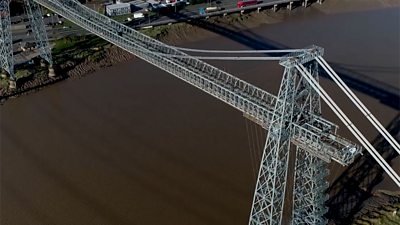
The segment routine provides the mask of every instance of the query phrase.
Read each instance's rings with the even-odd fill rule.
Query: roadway
[[[237,7],[237,1],[232,1],[224,0],[210,3],[199,4],[186,6],[184,9],[180,10],[176,13],[171,13],[150,19],[146,18],[146,19],[139,20],[134,23],[133,27],[138,28],[146,27],[163,25],[172,23],[181,22],[193,19],[199,19],[236,13],[245,11],[260,10],[262,9],[273,8],[276,4],[277,8],[288,5],[291,2],[300,2],[303,0],[265,0],[258,4],[240,8]],[[216,11],[203,14],[199,14],[199,9],[209,7],[211,6],[215,6],[220,8],[221,10]]]
[[[275,5],[289,4],[291,2],[299,2],[302,0],[265,0],[261,3],[243,8],[237,8],[236,1],[226,0],[222,0],[213,2],[193,5],[187,5],[185,8],[180,10],[176,13],[172,12],[168,14],[160,14],[159,16],[155,16],[143,19],[136,20],[131,23],[127,24],[128,25],[135,28],[139,28],[151,26],[158,26],[160,25],[181,22],[193,19],[198,19],[239,12],[244,10],[248,11],[258,9],[264,9],[272,7]],[[64,18],[59,18],[56,14],[52,14],[49,16],[44,17],[44,23],[46,23],[49,39],[58,39],[70,35],[88,34],[86,31],[78,27],[67,27],[60,25],[53,27],[52,24],[55,24],[60,21],[64,22]],[[18,16],[10,18],[14,24],[12,25],[13,37],[13,42],[20,41],[27,42],[34,41],[33,37],[29,35],[28,29],[26,26],[30,24],[25,16]],[[204,8],[210,6],[216,6],[223,10],[221,10],[200,15],[199,12],[199,8]]]

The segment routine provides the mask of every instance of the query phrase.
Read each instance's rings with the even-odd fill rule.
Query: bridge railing
[[[293,132],[292,142],[298,146],[310,152],[314,155],[323,160],[330,163],[332,159],[338,162],[343,165],[347,165],[353,162],[354,158],[361,152],[361,148],[356,145],[349,145],[349,141],[345,139],[325,132],[317,128],[310,124],[305,124],[302,126],[296,125],[298,124],[293,124],[292,132]]]

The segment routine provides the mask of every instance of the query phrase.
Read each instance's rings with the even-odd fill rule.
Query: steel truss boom
[[[132,53],[150,63],[166,71],[232,106],[255,119],[261,123],[263,127],[267,127],[274,114],[274,107],[277,100],[275,96],[259,88],[199,60],[160,42],[146,36],[126,26],[97,13],[91,10],[77,2],[72,0],[57,1],[53,0],[34,0],[91,32]],[[314,143],[308,149],[319,157],[328,162],[332,159],[346,165],[352,162],[354,157],[361,151],[356,145],[338,136],[333,132],[337,126],[315,115],[309,114],[313,122],[308,127],[304,127],[300,124],[292,124],[296,134],[292,140],[305,146]],[[173,58],[161,56],[165,54],[178,55],[186,56],[184,58]],[[349,153],[349,149],[357,149],[353,153]],[[321,134],[322,133],[325,138],[318,138]]]

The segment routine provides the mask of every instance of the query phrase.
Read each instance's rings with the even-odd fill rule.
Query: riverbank
[[[23,65],[16,69],[17,73],[22,70],[27,72],[27,75],[23,77],[18,76],[17,84],[18,88],[13,90],[8,88],[8,84],[3,80],[0,89],[0,101],[4,102],[7,99],[30,93],[41,89],[49,85],[68,79],[77,79],[106,67],[108,67],[133,59],[135,56],[94,36],[90,35],[84,37],[80,37],[81,41],[71,40],[60,40],[59,42],[65,41],[64,46],[56,47],[53,51],[53,59],[55,64],[54,68],[56,75],[55,77],[48,77],[48,72],[47,67],[40,67],[40,61],[36,58],[33,65]],[[75,44],[69,45],[67,42],[72,42]],[[96,42],[91,41],[96,39]]]
[[[112,66],[135,58],[135,56],[99,38],[91,35],[80,37],[68,37],[57,41],[53,50],[53,56],[55,64],[55,72],[57,76],[52,78],[48,77],[45,68],[40,67],[40,61],[36,57],[34,65],[23,65],[16,68],[17,73],[21,70],[28,71],[28,75],[21,78],[17,75],[17,89],[9,89],[8,84],[6,79],[0,79],[0,101],[3,102],[8,99],[39,90],[47,86],[70,78],[77,79],[106,67]],[[179,44],[192,41],[197,41],[211,37],[216,34],[201,27],[196,23],[177,23],[179,24],[165,25],[148,29],[142,29],[141,32],[153,38],[169,44]],[[242,15],[238,14],[233,14],[222,18],[217,17],[211,18],[205,21],[199,20],[199,23],[222,27],[236,27],[235,32],[253,28],[265,23],[275,23],[280,21],[279,16],[285,14],[284,12],[273,13],[268,11],[260,13],[251,13]],[[270,16],[275,13],[277,17]]]
[[[375,192],[368,200],[364,202],[361,210],[355,215],[355,219],[352,223],[352,225],[370,225],[379,224],[396,225],[400,220],[400,192],[392,192],[380,190]]]
[[[82,45],[77,44],[71,40],[67,47],[60,49],[53,49],[53,55],[55,63],[55,71],[57,76],[53,78],[49,78],[46,71],[39,66],[39,62],[37,59],[35,65],[28,66],[28,68],[16,68],[18,74],[18,69],[28,71],[28,75],[17,80],[17,89],[9,89],[6,79],[0,79],[0,102],[4,102],[5,100],[35,91],[47,86],[69,78],[77,79],[106,67],[111,66],[134,59],[133,55],[94,36],[88,35],[82,39],[94,39],[99,41]],[[304,8],[298,7],[292,11],[284,10],[284,9],[277,12],[266,10],[259,12],[251,12],[247,14],[233,14],[223,17],[214,17],[207,20],[197,20],[186,23],[181,23],[156,27],[149,29],[144,29],[140,31],[149,36],[169,44],[176,45],[183,43],[193,42],[219,35],[215,30],[229,28],[229,32],[238,33],[267,24],[273,24],[282,22],[293,13],[303,13]],[[392,7],[399,6],[400,2],[393,0],[385,0],[380,2],[355,0],[357,1],[346,1],[332,0],[330,1],[325,1],[323,5],[313,4],[312,8],[326,14],[346,12],[350,10],[370,10],[379,7]],[[66,37],[66,41],[72,38]]]

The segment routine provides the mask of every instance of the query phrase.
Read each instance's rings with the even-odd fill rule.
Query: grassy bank
[[[111,44],[100,38],[94,35],[87,35],[85,36],[76,36],[66,37],[58,40],[54,42],[54,46],[52,50],[53,57],[55,65],[59,65],[71,60],[77,61],[85,59],[89,59],[95,62],[99,61],[103,56],[102,51],[107,47],[111,46]]]
[[[352,225],[400,225],[400,192],[379,191],[374,194],[374,196],[365,203],[362,210],[358,214]]]

